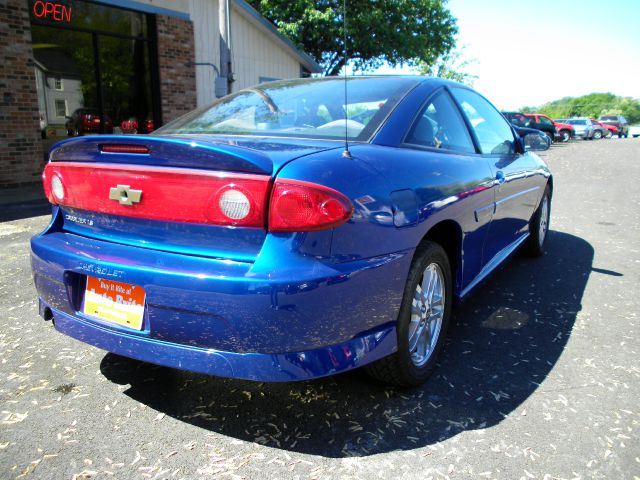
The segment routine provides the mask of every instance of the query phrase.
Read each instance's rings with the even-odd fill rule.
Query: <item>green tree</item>
[[[446,7],[446,0],[350,0],[347,4],[347,43],[348,59],[355,69],[364,70],[376,68],[386,62],[392,66],[405,64],[416,65],[421,61],[430,64],[453,48],[457,31],[456,20]],[[290,39],[297,47],[311,55],[323,67],[325,75],[337,75],[345,64],[343,33],[343,0],[249,0],[250,4],[277,27],[278,31]]]
[[[565,97],[561,99],[550,102],[538,107],[523,107],[520,111],[527,112],[536,112],[543,113],[553,118],[568,118],[576,116],[585,117],[592,117],[596,118],[602,115],[623,115],[631,123],[640,122],[640,100],[629,97],[623,97],[617,96],[611,93],[593,93],[579,97]]]
[[[420,74],[429,76],[442,78],[458,82],[472,87],[474,82],[479,76],[467,72],[467,70],[473,64],[477,63],[477,59],[473,58],[472,59],[464,58],[464,52],[465,46],[462,47],[453,49],[448,52],[441,55],[433,63],[428,63],[421,61],[418,62],[418,69]]]

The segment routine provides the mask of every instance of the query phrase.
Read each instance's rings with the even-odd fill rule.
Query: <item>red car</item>
[[[104,132],[101,132],[101,120],[99,112],[97,110],[84,108],[79,108],[74,111],[72,115],[68,119],[65,125],[68,136],[76,136],[88,133],[102,133],[113,134],[113,122],[109,117],[105,116]]]
[[[617,135],[619,134],[619,130],[616,126],[607,124],[592,118],[588,119],[591,120],[592,124],[596,125],[596,124],[606,129],[607,133],[603,136],[606,138],[612,138],[613,135]]]
[[[552,131],[550,127],[555,127],[554,138],[561,140],[562,142],[566,142],[570,139],[574,137],[575,133],[573,126],[565,123],[556,122],[546,115],[542,114],[524,114],[524,116],[530,119],[531,123],[530,127],[539,129],[548,132]],[[550,128],[543,128],[548,127]]]

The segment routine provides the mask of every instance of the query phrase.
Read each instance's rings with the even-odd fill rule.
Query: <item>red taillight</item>
[[[271,197],[268,213],[268,230],[272,232],[300,232],[330,229],[345,223],[352,215],[353,207],[348,198],[333,189],[312,183],[286,179],[276,180],[271,190],[272,180],[268,175],[205,171],[192,169],[95,163],[51,162],[46,166],[43,176],[45,194],[51,203],[78,209],[122,216],[180,222],[265,228],[269,193]],[[118,145],[102,145],[102,152],[107,147],[114,147]],[[123,147],[147,147],[134,145],[119,145]],[[111,150],[115,153],[124,153],[123,150]]]
[[[334,228],[346,222],[352,215],[353,207],[348,198],[333,189],[312,183],[294,180],[278,179],[274,185],[271,196],[268,225],[269,231],[276,232],[291,232],[314,231]]]
[[[106,153],[114,153],[137,154],[149,154],[150,150],[148,146],[143,145],[125,144],[104,144],[100,146],[100,151]]]

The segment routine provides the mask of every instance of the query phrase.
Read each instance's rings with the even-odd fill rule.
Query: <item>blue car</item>
[[[434,368],[454,306],[520,247],[533,255],[542,255],[547,234],[553,183],[548,167],[532,150],[549,148],[537,134],[518,135],[501,114],[484,98],[467,87],[444,80],[418,77],[350,77],[346,99],[343,78],[301,79],[269,83],[243,90],[176,120],[148,136],[91,136],[61,141],[51,149],[43,177],[46,194],[54,209],[49,226],[31,240],[33,272],[41,316],[60,332],[110,352],[151,363],[213,375],[263,381],[289,381],[316,378],[364,366],[370,374],[384,381],[409,387],[424,382]]]

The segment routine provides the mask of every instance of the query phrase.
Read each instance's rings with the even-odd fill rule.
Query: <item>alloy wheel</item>
[[[435,350],[441,332],[445,310],[445,284],[443,272],[440,266],[435,263],[431,263],[425,269],[422,278],[422,282],[417,284],[412,301],[410,325],[408,331],[408,342],[411,361],[416,367],[420,367],[429,361]]]

